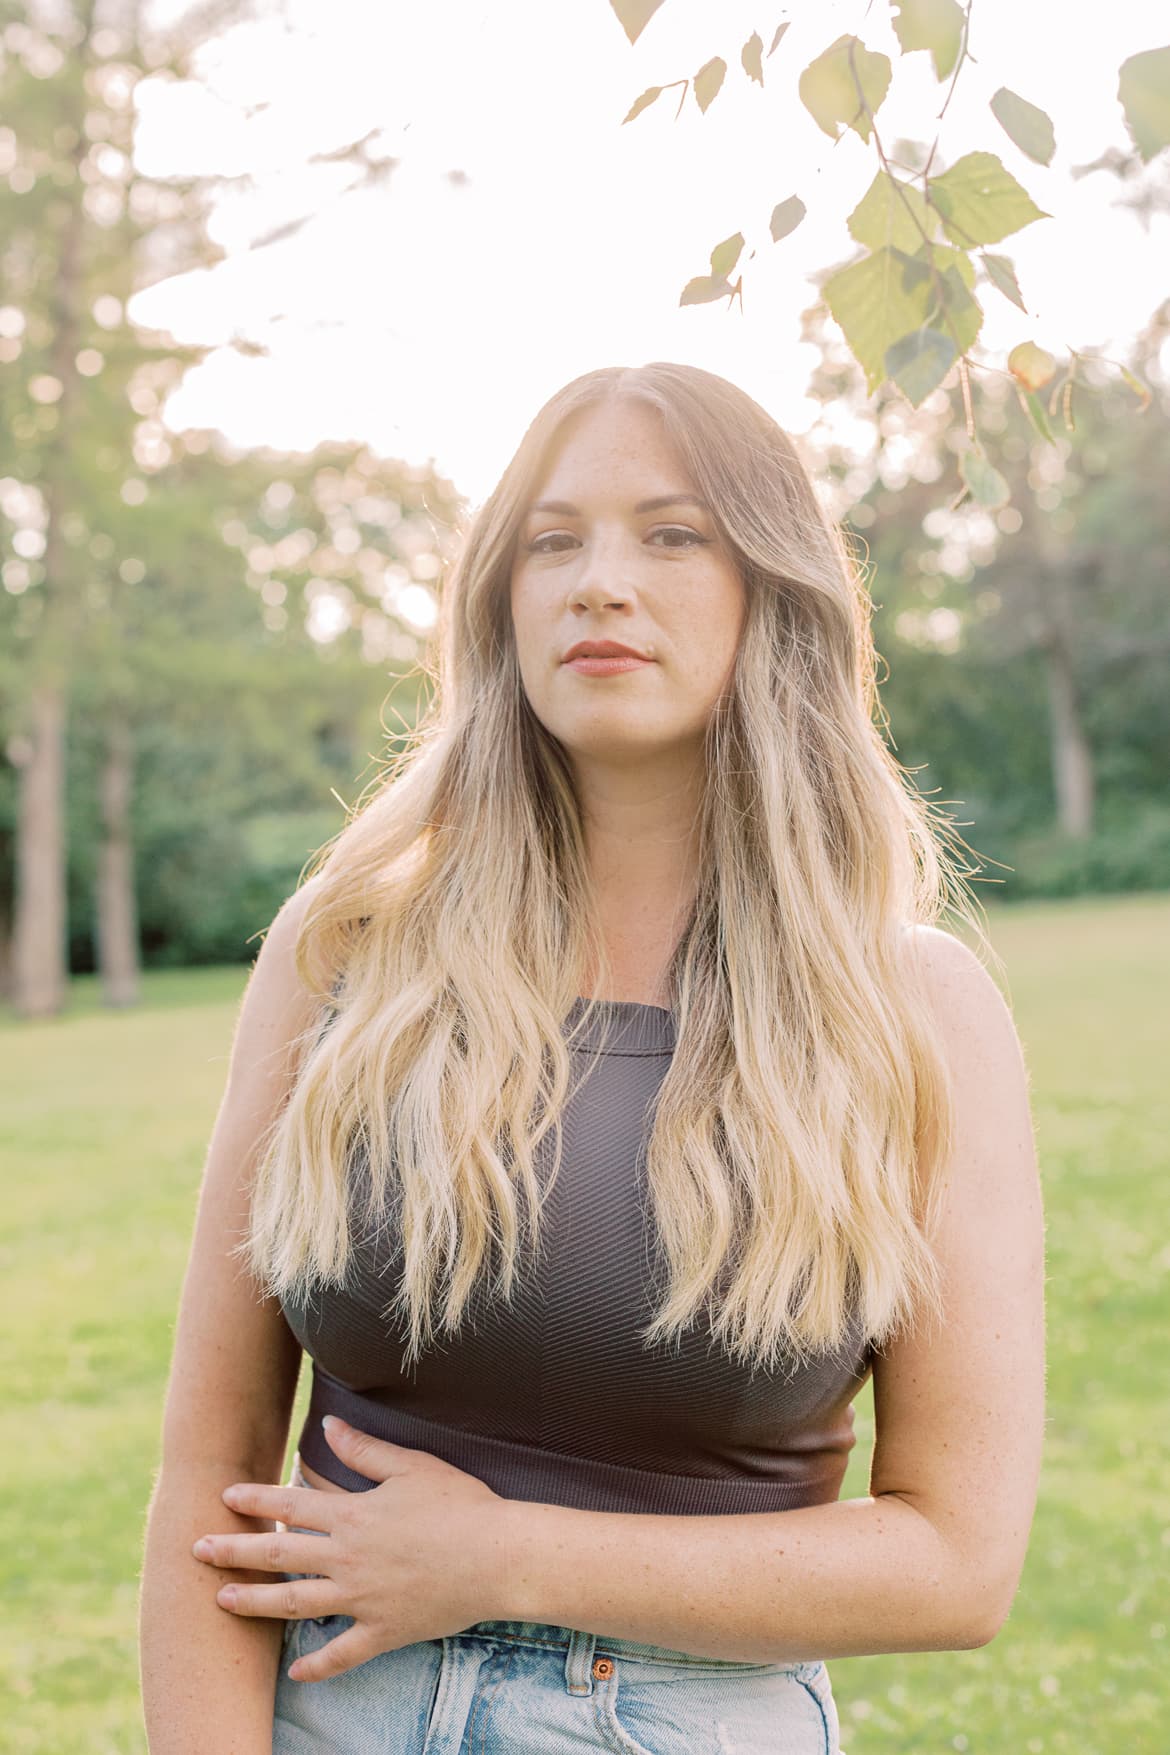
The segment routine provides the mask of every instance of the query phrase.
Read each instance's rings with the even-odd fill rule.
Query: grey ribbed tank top
[[[593,1069],[562,1112],[563,1161],[541,1213],[542,1254],[534,1266],[529,1255],[510,1306],[474,1294],[457,1335],[440,1334],[412,1368],[404,1368],[405,1322],[396,1334],[383,1314],[398,1288],[401,1257],[390,1223],[357,1238],[345,1290],[316,1290],[308,1304],[284,1303],[285,1319],[312,1361],[312,1399],[297,1443],[302,1462],[345,1488],[361,1492],[376,1484],[342,1464],[326,1443],[319,1421],[330,1411],[373,1436],[434,1453],[507,1497],[585,1509],[695,1515],[779,1510],[836,1501],[854,1439],[852,1402],[870,1374],[873,1361],[855,1318],[847,1347],[798,1369],[792,1361],[774,1374],[734,1363],[710,1335],[705,1314],[689,1327],[677,1348],[645,1349],[638,1333],[654,1316],[649,1270],[662,1260],[643,1168],[654,1103],[675,1047],[675,1014],[642,1002],[605,1001],[610,1040],[601,1047],[601,1018],[591,1019],[571,1045],[571,1057],[589,1056]],[[565,1030],[577,1027],[585,1008],[578,998],[565,1019]]]

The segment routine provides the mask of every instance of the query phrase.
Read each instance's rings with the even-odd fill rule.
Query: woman
[[[212,1141],[178,1325],[141,1596],[142,1668],[151,1751],[563,1755],[593,1748],[643,1755],[835,1755],[840,1732],[826,1660],[845,1655],[975,1647],[995,1637],[1015,1596],[1034,1508],[1043,1432],[1043,1221],[1023,1056],[1008,1006],[977,955],[936,923],[948,905],[975,926],[957,860],[878,733],[868,596],[789,439],[750,397],[710,372],[664,363],[587,373],[550,398],[470,529],[442,601],[437,689],[412,748],[277,915],[251,975]],[[856,1394],[873,1372],[876,1434],[868,1497],[840,1502]],[[289,1485],[279,1486],[302,1347],[313,1357],[313,1394]],[[610,641],[635,654],[622,662],[587,654]]]

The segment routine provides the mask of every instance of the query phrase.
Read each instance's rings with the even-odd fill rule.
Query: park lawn
[[[1037,1514],[1021,1586],[1005,1629],[984,1649],[831,1660],[845,1755],[943,1755],[1160,1755],[1170,1720],[1170,1610],[1164,1583],[1170,1566],[1164,1439],[1170,1372],[1164,1340],[1170,1237],[1165,1217],[1170,896],[1157,895],[1028,905],[990,912],[991,938],[1006,961],[1012,1001],[1030,1069],[1048,1222],[1048,1439]],[[33,1025],[0,1018],[0,1137],[8,1170],[0,1243],[6,1337],[6,1441],[0,1449],[0,1586],[10,1629],[0,1652],[0,1749],[47,1755],[145,1755],[137,1682],[137,1584],[146,1507],[152,1490],[174,1321],[204,1155],[219,1102],[245,969],[148,972],[139,1009],[107,1014],[91,978],[74,981],[67,1017]],[[841,1497],[864,1495],[873,1427],[869,1386],[856,1403],[857,1439]],[[307,1369],[298,1392],[288,1459],[308,1401]]]

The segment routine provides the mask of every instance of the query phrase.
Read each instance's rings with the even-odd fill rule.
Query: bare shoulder
[[[283,902],[264,933],[263,945],[268,946],[271,940],[282,956],[293,952],[308,911],[320,892],[322,881],[320,873],[298,886]]]
[[[974,951],[956,934],[939,927],[927,924],[912,924],[905,929],[904,940],[908,952],[936,984],[963,977],[990,986],[998,995],[999,989],[990,973]]]
[[[305,917],[320,888],[316,877],[303,884],[284,901],[264,933],[259,952],[244,990],[233,1045],[231,1073],[237,1078],[263,1058],[288,1049],[315,1014],[320,1002],[303,984],[297,967],[296,950]]]
[[[995,977],[970,947],[955,935],[934,926],[915,926],[907,938],[930,1010],[938,1044],[949,1071],[955,1126],[955,1150],[940,1174],[950,1186],[949,1205],[955,1211],[964,1199],[975,1199],[980,1184],[986,1186],[993,1169],[1005,1204],[1015,1197],[1031,1205],[1038,1176],[1026,1054],[1012,1008]],[[1013,1218],[1009,1203],[1000,1217],[1006,1223]]]
[[[920,924],[909,927],[905,935],[906,953],[913,958],[945,1047],[956,1051],[969,1050],[979,1038],[997,1046],[1001,1055],[1024,1058],[1011,1006],[995,977],[972,948],[955,934],[931,925]],[[951,1069],[960,1073],[966,1056],[960,1052],[960,1065]]]

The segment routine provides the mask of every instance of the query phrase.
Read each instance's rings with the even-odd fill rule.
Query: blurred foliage
[[[136,945],[149,963],[244,958],[327,826],[334,834],[356,778],[415,716],[424,648],[464,502],[434,468],[386,460],[358,442],[323,442],[308,453],[234,449],[217,431],[178,430],[166,419],[168,400],[212,348],[187,346],[128,317],[133,294],[161,279],[214,267],[226,256],[207,224],[215,203],[243,178],[144,175],[134,156],[139,82],[195,82],[207,39],[256,15],[255,0],[212,0],[162,24],[134,6],[34,3],[0,22],[0,750],[0,991],[15,986],[16,948],[41,1010],[53,1009],[58,920],[65,916],[69,966],[88,970],[105,942],[120,1004],[130,998]],[[248,824],[283,813],[285,858],[257,857]],[[359,145],[334,157],[368,183],[379,170]],[[249,247],[261,250],[312,218],[312,208]],[[258,356],[264,347],[236,333],[222,344]],[[389,698],[393,724],[378,723]]]
[[[236,449],[214,431],[177,431],[165,420],[168,399],[206,353],[130,321],[126,306],[141,285],[221,261],[206,221],[231,178],[145,177],[134,162],[134,88],[143,77],[196,78],[194,54],[207,34],[248,16],[248,5],[213,4],[161,37],[137,16],[38,4],[4,16],[0,74],[0,745],[0,986],[15,913],[18,823],[63,820],[69,968],[97,967],[103,871],[119,828],[107,808],[116,750],[125,750],[137,944],[148,965],[250,960],[273,912],[416,717],[427,639],[467,510],[453,483],[350,442],[322,442],[311,453]],[[805,321],[819,356],[810,387],[824,411],[805,448],[837,516],[866,548],[888,737],[924,792],[949,810],[981,859],[987,893],[1008,897],[1170,885],[1165,814],[1170,757],[1167,350],[1170,304],[1158,310],[1123,362],[1081,361],[1070,430],[1038,420],[1034,390],[1049,367],[1036,348],[971,380],[961,417],[943,384],[914,404],[888,381],[874,393],[822,300]],[[878,178],[851,218],[853,236],[873,249],[905,245],[906,204]],[[942,485],[981,434],[993,441],[1009,500],[988,505]],[[38,749],[35,708],[60,687],[66,707],[59,780],[51,733]],[[783,47],[786,26],[745,46],[743,72],[758,83]],[[712,280],[731,273],[745,240],[739,232],[711,252]],[[794,196],[772,213],[773,236],[786,236],[806,211]],[[342,155],[367,182],[385,171],[361,142]],[[1145,217],[1159,199],[1154,183],[1127,202]],[[1086,166],[1134,182],[1130,159]],[[723,78],[711,62],[699,95],[713,103]],[[898,140],[900,159],[923,163],[925,146]],[[306,221],[307,213],[252,245],[258,251]],[[998,108],[1018,129],[1036,122],[1001,100]],[[263,345],[235,335],[227,345],[261,355]]]
[[[1076,447],[1064,433],[1041,439],[1005,374],[992,373],[971,388],[976,422],[995,436],[1002,464],[1012,478],[1012,503],[993,510],[956,497],[940,502],[938,483],[969,437],[943,390],[914,410],[889,386],[869,401],[855,361],[830,331],[819,306],[805,312],[804,333],[820,352],[811,387],[824,412],[804,441],[807,460],[824,484],[828,503],[849,534],[874,603],[873,626],[887,736],[921,791],[951,814],[984,866],[976,887],[1005,897],[1170,887],[1166,816],[1170,808],[1170,516],[1165,486],[1170,477],[1170,299],[1136,337],[1128,362],[1152,387],[1149,407],[1137,414],[1123,379],[1103,369],[1079,408]]]

